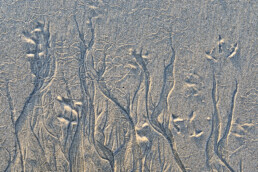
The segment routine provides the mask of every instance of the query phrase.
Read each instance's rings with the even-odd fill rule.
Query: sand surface
[[[254,0],[121,0],[0,0],[0,154],[0,171],[13,172],[67,172],[229,172],[258,172],[258,145],[257,141],[258,87],[258,45],[257,41],[258,25],[258,1]]]

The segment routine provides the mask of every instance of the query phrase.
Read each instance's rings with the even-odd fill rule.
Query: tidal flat
[[[257,141],[258,87],[258,45],[257,39],[258,27],[258,0],[150,0],[0,0],[0,171],[7,172],[143,172],[253,172],[258,171],[258,145]]]

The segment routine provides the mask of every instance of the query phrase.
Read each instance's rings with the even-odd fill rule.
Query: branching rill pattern
[[[9,172],[39,172],[155,172],[213,172],[257,171],[257,95],[257,16],[256,0],[245,2],[216,0],[210,1],[176,1],[104,0],[37,0],[29,1],[23,0],[15,1],[5,0],[0,2],[0,155],[0,171]]]

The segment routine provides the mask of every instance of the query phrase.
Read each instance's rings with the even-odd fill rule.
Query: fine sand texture
[[[253,0],[0,0],[0,172],[258,172],[258,142],[257,138],[258,110],[258,41],[258,0]]]

